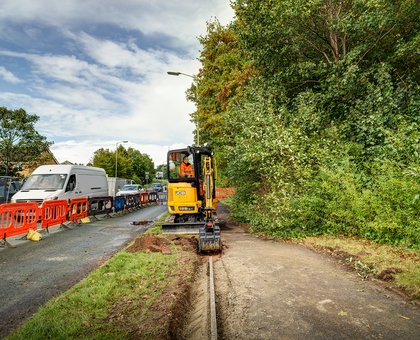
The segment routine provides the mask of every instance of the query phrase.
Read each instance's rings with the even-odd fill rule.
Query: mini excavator
[[[220,226],[216,214],[218,201],[216,197],[215,183],[217,174],[215,158],[212,149],[205,147],[188,147],[184,149],[169,150],[167,160],[168,184],[168,208],[169,216],[162,226],[162,232],[165,234],[189,234],[198,235],[198,249],[200,253],[212,251],[221,251],[221,243]]]

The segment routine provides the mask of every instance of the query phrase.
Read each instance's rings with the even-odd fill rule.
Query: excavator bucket
[[[222,246],[220,232],[220,227],[214,223],[211,227],[206,226],[206,225],[199,229],[199,253],[208,252],[219,252],[222,250]]]

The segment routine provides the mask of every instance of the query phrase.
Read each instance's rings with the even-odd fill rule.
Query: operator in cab
[[[193,166],[190,162],[189,164],[189,159],[188,155],[183,156],[183,160],[180,166],[179,176],[183,178],[194,177],[194,171]]]

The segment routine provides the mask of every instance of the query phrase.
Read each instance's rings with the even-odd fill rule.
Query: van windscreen
[[[24,184],[21,190],[23,191],[28,190],[54,190],[63,189],[67,176],[66,174],[34,174],[29,177]]]

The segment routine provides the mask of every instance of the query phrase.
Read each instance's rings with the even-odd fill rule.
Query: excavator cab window
[[[173,151],[169,153],[168,157],[169,175],[169,179],[179,180],[184,179],[195,179],[194,163],[194,159],[193,155],[186,152]]]

